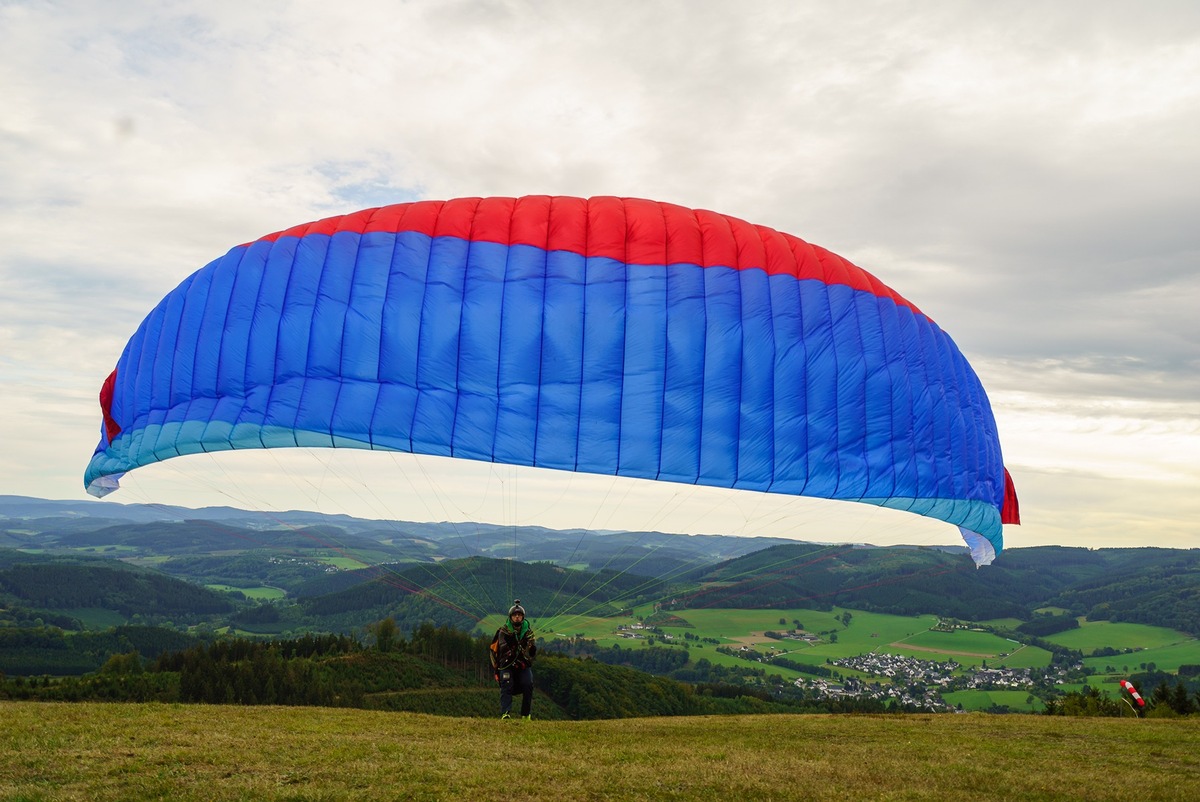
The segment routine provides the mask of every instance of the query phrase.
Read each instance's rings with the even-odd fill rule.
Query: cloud
[[[629,2],[601,4],[485,2],[256,5],[232,2],[106,5],[27,3],[0,4],[0,345],[10,446],[47,466],[34,478],[19,468],[33,459],[10,454],[3,467],[11,488],[70,496],[96,431],[95,391],[144,313],[188,274],[237,244],[301,221],[417,197],[543,193],[643,196],[722,211],[799,235],[850,258],[898,289],[954,336],[991,391],[1008,454],[1033,486],[1061,481],[1070,500],[1125,464],[1172,521],[1184,520],[1191,502],[1165,500],[1198,461],[1171,443],[1192,445],[1200,385],[1200,329],[1194,321],[1200,290],[1200,147],[1200,6],[1194,3],[1012,2],[999,5],[860,3],[845,11],[811,3]],[[1122,521],[1124,493],[1088,500]]]

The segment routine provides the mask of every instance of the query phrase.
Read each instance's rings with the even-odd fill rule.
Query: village
[[[830,665],[886,678],[887,682],[873,683],[853,677],[798,679],[793,684],[822,698],[866,698],[887,701],[894,700],[900,705],[934,711],[951,709],[939,695],[944,692],[969,689],[986,690],[1031,690],[1062,684],[1067,681],[1068,672],[1081,670],[1081,665],[1066,667],[1053,666],[1042,669],[997,667],[989,668],[985,665],[965,673],[961,672],[962,666],[954,661],[929,661],[907,656],[878,652],[832,660]]]
[[[941,712],[955,709],[943,700],[941,694],[962,690],[1050,690],[1071,680],[1070,675],[1083,671],[1082,663],[1034,668],[989,667],[986,660],[979,667],[967,668],[953,660],[930,660],[878,651],[830,660],[820,670],[828,672],[828,676],[808,676],[794,680],[793,686],[818,699],[869,699],[910,709]],[[730,646],[718,644],[716,651],[752,662],[787,666],[789,651],[755,645]],[[656,626],[636,623],[617,627],[619,637],[671,643],[679,639]],[[820,642],[821,636],[799,630],[765,632],[766,636],[777,641],[802,641],[810,644]],[[856,676],[847,676],[836,669],[843,669],[880,678],[876,681]],[[685,632],[684,639],[719,642],[715,639],[697,637]],[[939,627],[962,628],[954,624],[942,622]]]

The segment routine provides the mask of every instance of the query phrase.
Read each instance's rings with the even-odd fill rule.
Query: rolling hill
[[[668,607],[827,608],[834,605],[906,615],[929,613],[966,620],[1029,619],[1040,608],[1055,608],[1092,619],[1147,623],[1200,635],[1200,550],[1037,548],[1010,549],[992,566],[976,570],[962,549],[825,545],[755,538],[568,531],[466,524],[433,524],[369,521],[304,513],[282,513],[268,526],[257,514],[221,508],[199,511],[79,502],[57,502],[0,496],[0,533],[31,563],[35,552],[46,557],[104,557],[114,572],[129,565],[150,568],[194,584],[169,585],[181,599],[210,598],[187,589],[199,584],[247,591],[268,586],[288,598],[276,614],[260,609],[256,614],[265,632],[311,627],[347,632],[390,614],[407,623],[425,617],[436,622],[457,624],[505,609],[515,594],[547,610],[582,597],[593,613],[660,597]],[[32,591],[38,582],[13,574],[12,600],[52,612],[83,606],[80,595],[52,596]],[[94,595],[106,607],[127,616],[139,603],[154,611],[177,609],[160,598],[140,597],[137,603]],[[47,588],[75,583],[65,575],[80,569],[47,562],[35,571],[48,571]],[[151,585],[148,573],[135,575],[137,588]],[[131,519],[114,524],[112,515],[129,513]],[[514,559],[513,541],[520,541],[520,560]],[[200,602],[180,602],[180,611]],[[154,511],[161,520],[145,520]]]
[[[678,597],[676,607],[846,606],[904,615],[930,613],[972,621],[1011,617],[1027,618],[1041,607],[1062,607],[1075,615],[1158,625],[1200,635],[1200,550],[1037,547],[1007,550],[993,565],[977,570],[960,557],[937,549],[905,548],[866,548],[793,544],[773,547],[723,563],[695,575],[696,588]]]

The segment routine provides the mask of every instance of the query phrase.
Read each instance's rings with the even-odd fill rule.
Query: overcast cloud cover
[[[838,252],[897,288],[952,335],[988,387],[1008,465],[1021,495],[1024,526],[1006,528],[1006,544],[1200,546],[1200,8],[1197,2],[699,2],[57,3],[0,1],[0,421],[0,493],[82,499],[82,472],[99,436],[97,390],[142,317],[172,286],[232,246],[307,220],[408,199],[533,193],[646,197],[715,210],[784,230]],[[841,509],[669,491],[636,519],[643,489],[570,477],[543,504],[544,475],[377,454],[290,462],[278,454],[187,458],[133,472],[114,500],[303,507],[409,519],[476,518],[526,523],[544,506],[575,513],[549,524],[800,535],[886,542],[915,539],[903,514],[869,510],[865,522],[839,524]],[[921,542],[957,543],[954,529],[938,523]],[[449,471],[441,491],[416,486]]]

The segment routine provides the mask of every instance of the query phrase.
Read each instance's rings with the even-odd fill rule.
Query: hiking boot
[[[511,718],[510,714],[508,713],[504,713],[500,716],[501,720],[507,720]]]
[[[525,722],[531,721],[531,715],[525,715],[521,717],[523,721],[527,721]]]

